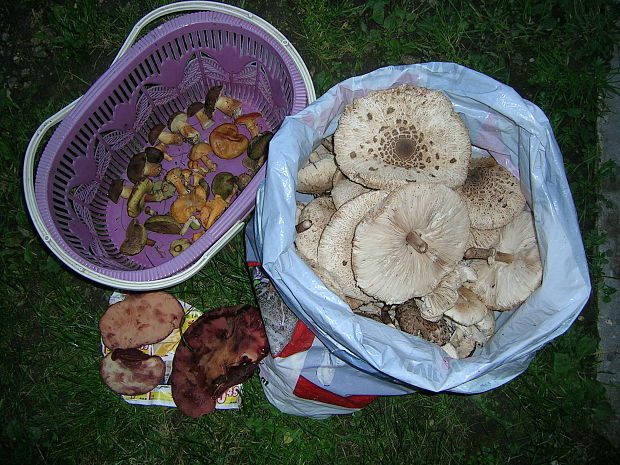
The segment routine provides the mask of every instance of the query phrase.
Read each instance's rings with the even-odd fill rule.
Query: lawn
[[[609,206],[601,192],[601,183],[614,175],[614,164],[601,163],[595,122],[606,111],[601,102],[617,74],[608,65],[619,31],[620,7],[616,2],[599,0],[485,1],[389,1],[267,0],[227,2],[262,16],[286,35],[308,65],[318,97],[339,81],[386,65],[439,61],[457,62],[500,80],[543,109],[554,127],[579,217],[593,288],[592,298],[570,329],[539,352],[524,375],[490,392],[470,396],[426,393],[379,399],[360,412],[319,421],[282,414],[267,402],[257,376],[244,384],[243,405],[239,411],[220,411],[193,421],[173,409],[127,405],[103,385],[99,377],[98,322],[112,289],[85,279],[62,264],[42,242],[31,223],[23,196],[21,177],[23,157],[32,134],[43,120],[82,94],[105,71],[133,25],[150,10],[170,2],[110,0],[26,0],[0,5],[1,35],[0,156],[4,169],[0,171],[1,225],[0,267],[2,298],[0,336],[0,417],[0,463],[129,464],[267,463],[274,464],[355,463],[512,464],[619,463],[620,450],[601,433],[610,411],[596,378],[597,332],[597,301],[616,291],[603,283],[601,267],[607,259],[597,249],[605,240],[596,229],[598,212]],[[240,234],[195,276],[169,291],[201,309],[255,302],[244,260],[243,240]]]

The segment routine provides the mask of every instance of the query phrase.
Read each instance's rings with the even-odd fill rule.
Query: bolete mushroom
[[[162,170],[161,162],[152,163],[147,160],[146,152],[139,152],[132,157],[129,162],[126,170],[127,178],[134,184],[143,177],[155,177],[160,175]]]
[[[147,393],[152,390],[162,382],[165,374],[165,363],[160,356],[153,355],[149,355],[135,348],[127,349],[119,349],[112,350],[100,361],[100,375],[105,384],[113,391],[119,394],[133,396]]]
[[[172,256],[177,256],[191,246],[191,242],[186,238],[175,239],[169,246],[169,251]]]
[[[463,196],[469,211],[472,228],[484,230],[500,228],[514,219],[523,209],[526,203],[525,198],[521,191],[519,181],[512,173],[502,166],[493,157],[471,158],[466,181],[456,190]]]
[[[236,119],[241,115],[242,109],[242,102],[231,97],[228,97],[221,95],[223,87],[220,85],[210,88],[205,99],[204,110],[206,114],[212,117],[213,113],[216,108],[218,109],[231,118]]]
[[[119,198],[128,199],[133,189],[133,186],[128,186],[124,185],[124,181],[120,178],[112,181],[109,186],[108,193],[108,197],[113,203],[118,203]]]
[[[170,381],[173,399],[181,412],[190,417],[195,418],[214,411],[216,399],[230,387],[247,381],[257,368],[258,364],[269,352],[269,346],[260,314],[257,308],[249,305],[234,306],[217,308],[200,316],[184,334],[182,343],[176,349]]]
[[[181,135],[173,132],[166,131],[164,124],[157,124],[150,129],[148,136],[148,140],[151,146],[155,146],[159,143],[166,145],[182,145],[183,139]]]
[[[408,184],[392,192],[360,221],[355,231],[352,252],[353,270],[357,284],[368,294],[389,304],[401,303],[414,297],[420,297],[432,291],[444,276],[454,269],[463,256],[470,226],[468,213],[464,202],[457,193],[444,185],[417,182]]]
[[[445,94],[439,91],[410,85],[404,85],[395,88],[371,92],[346,106],[334,135],[334,147],[337,165],[348,178],[369,188],[382,189],[391,189],[412,181],[439,183],[452,187],[461,185],[465,180],[472,149],[467,128]]]
[[[177,193],[176,189],[174,185],[164,179],[161,179],[154,182],[150,191],[144,197],[144,202],[161,202],[170,198]]]
[[[231,123],[224,123],[213,129],[209,136],[209,143],[216,156],[223,159],[233,159],[241,155],[247,150],[249,143],[249,139],[244,135],[239,133],[236,125]]]
[[[126,298],[109,306],[99,321],[99,327],[104,345],[111,350],[118,349],[138,348],[142,346],[159,342],[167,337],[174,329],[178,328],[185,312],[178,300],[169,293],[161,291],[143,293],[129,294]]]
[[[542,284],[542,266],[534,227],[533,214],[528,211],[523,211],[514,220],[503,227],[500,234],[500,238],[495,250],[468,249],[465,257],[471,257],[470,263],[479,278],[474,282],[463,284],[468,288],[472,290],[484,303],[487,307],[493,310],[504,311],[509,310],[520,304],[526,299]]]
[[[119,249],[120,253],[129,256],[135,255],[141,252],[147,244],[147,232],[144,226],[135,219],[130,221],[130,222],[125,232],[125,238]]]
[[[178,222],[170,215],[155,215],[150,217],[145,221],[144,226],[147,231],[163,234],[172,234],[179,235],[181,232],[182,225]]]
[[[192,102],[188,107],[186,111],[188,117],[196,117],[202,128],[205,130],[212,126],[214,122],[209,115],[204,112],[204,104],[200,102]]]
[[[238,189],[236,185],[236,176],[229,172],[221,171],[215,175],[211,183],[211,191],[214,195],[218,195],[224,199],[228,198]]]
[[[200,134],[194,127],[187,123],[188,115],[183,112],[175,112],[170,115],[168,122],[168,126],[173,133],[180,133],[184,140],[188,141],[192,144],[195,144],[199,142],[201,138]]]
[[[150,179],[145,177],[137,181],[135,185],[134,185],[127,202],[127,212],[129,217],[135,218],[141,213],[144,206],[145,199],[144,198],[151,190],[154,182]]]

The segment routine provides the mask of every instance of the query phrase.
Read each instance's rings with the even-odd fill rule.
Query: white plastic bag
[[[335,86],[303,111],[286,119],[270,144],[266,179],[258,190],[255,213],[245,233],[249,260],[259,261],[286,304],[312,331],[335,357],[380,380],[370,384],[375,392],[364,392],[369,395],[391,395],[396,390],[412,392],[418,388],[436,392],[478,393],[500,386],[522,373],[542,346],[568,329],[588,299],[590,287],[587,265],[574,206],[564,171],[562,157],[548,120],[539,108],[522,98],[512,89],[485,75],[452,63],[429,63],[415,65],[386,67],[362,76],[351,78]],[[322,139],[334,132],[345,105],[373,90],[395,87],[407,83],[444,91],[466,124],[474,147],[491,155],[520,178],[522,189],[535,216],[535,223],[544,270],[542,286],[517,309],[499,314],[496,334],[470,357],[462,360],[451,359],[436,345],[352,313],[349,307],[323,284],[294,251],[296,186],[297,169]]]

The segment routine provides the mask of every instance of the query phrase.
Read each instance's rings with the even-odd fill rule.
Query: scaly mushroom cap
[[[495,247],[499,240],[501,228],[493,229],[478,229],[471,227],[470,232],[466,248],[468,249],[473,247],[476,248],[488,248]],[[470,219],[471,221],[471,214]]]
[[[335,206],[338,208],[347,201],[363,193],[372,190],[347,178],[340,170],[337,170],[332,179],[332,187],[330,193]]]
[[[422,317],[419,309],[413,299],[396,306],[396,310],[395,317],[399,324],[401,330],[405,332],[424,339],[428,341],[442,346],[450,341],[451,332],[447,324],[441,319],[435,322],[428,321]]]
[[[367,302],[373,300],[358,287],[351,265],[351,250],[356,226],[368,211],[380,202],[387,196],[389,192],[377,190],[365,193],[345,203],[332,216],[329,222],[325,227],[320,239],[317,254],[319,265],[331,272],[337,279],[345,295]]]
[[[462,194],[468,207],[472,228],[481,229],[493,229],[500,228],[514,219],[524,208],[526,201],[521,191],[519,181],[505,168],[499,164],[491,156],[482,158],[473,158],[470,162],[467,177],[464,184],[456,190]]]
[[[389,304],[401,303],[412,298],[425,295],[432,291],[444,276],[454,269],[463,256],[470,226],[468,214],[464,201],[452,189],[440,184],[410,183],[401,188],[394,190],[358,224],[355,233],[352,252],[353,270],[358,285],[366,293]]]
[[[462,184],[465,180],[471,152],[471,143],[466,125],[455,112],[449,99],[442,92],[415,86],[406,85],[396,88],[372,92],[348,105],[340,119],[334,137],[335,160],[348,178],[369,188],[382,189],[391,189],[412,181],[439,183],[452,187]]]
[[[320,144],[315,151],[311,153],[309,159],[298,171],[296,190],[301,193],[317,194],[326,192],[330,190],[332,186],[332,180],[337,168],[334,155],[329,152]]]
[[[295,241],[297,250],[311,260],[317,260],[318,248],[319,241],[325,227],[336,210],[333,202],[330,197],[317,197],[309,202],[303,209],[300,215],[298,224],[302,223],[305,221],[310,221],[310,227],[302,231],[298,231]]]
[[[493,310],[505,311],[511,309],[525,301],[540,285],[542,281],[542,265],[535,233],[532,213],[528,211],[523,211],[510,223],[502,228],[499,242],[497,246],[498,254],[507,255],[510,260],[509,264],[496,258],[489,260],[472,259],[470,263],[479,278],[474,282],[463,284],[477,294],[487,307]]]
[[[178,300],[168,292],[159,291],[129,295],[123,300],[110,305],[99,321],[99,327],[104,345],[111,350],[119,348],[137,348],[144,345],[156,343],[167,337],[174,329],[178,327],[184,315],[184,311]]]
[[[137,349],[115,349],[100,361],[100,375],[104,382],[112,391],[124,395],[138,395],[147,393],[156,387],[163,380],[165,373],[165,364],[161,357],[148,355]]]

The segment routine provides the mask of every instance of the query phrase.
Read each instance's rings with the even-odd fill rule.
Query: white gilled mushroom
[[[524,208],[526,201],[520,189],[519,180],[491,157],[471,159],[465,183],[457,189],[464,198],[469,210],[472,228],[481,229],[491,229],[500,228],[514,219]]]
[[[337,164],[347,177],[368,187],[379,189],[391,189],[410,181],[441,183],[451,187],[461,185],[465,180],[472,149],[467,128],[445,94],[439,91],[408,85],[372,92],[348,105],[340,119],[334,138],[334,147]]]
[[[462,261],[457,264],[455,269],[446,275],[430,293],[415,299],[417,305],[420,310],[421,316],[429,321],[435,322],[442,318],[445,312],[451,308],[456,304],[459,297],[458,289],[467,281],[475,281],[476,278],[474,270]]]
[[[476,324],[483,320],[487,314],[488,310],[482,301],[469,289],[462,287],[457,290],[458,296],[457,300],[454,306],[445,312],[444,316],[463,326],[471,326]]]
[[[320,144],[310,155],[308,161],[300,167],[298,174],[296,190],[301,193],[316,194],[324,193],[330,190],[332,186],[332,179],[337,169],[335,161],[334,155],[329,152]]]
[[[464,201],[451,189],[441,184],[409,183],[393,191],[358,224],[354,236],[352,255],[353,270],[358,286],[368,294],[389,304],[398,303],[427,294],[433,290],[444,276],[454,269],[462,258],[470,228],[468,213]]]
[[[324,230],[319,243],[317,256],[319,264],[334,274],[346,295],[366,302],[373,300],[358,287],[351,266],[351,249],[356,226],[366,213],[385,198],[389,194],[384,191],[372,191],[361,195],[345,203],[332,216]]]
[[[301,213],[297,224],[303,226],[298,228],[295,244],[298,251],[305,255],[308,259],[317,260],[318,244],[322,233],[325,227],[336,210],[333,202],[330,197],[317,197],[309,202],[303,209]],[[309,221],[309,227],[303,227],[305,221]]]
[[[338,169],[334,175],[332,181],[331,196],[335,206],[338,208],[347,201],[365,192],[369,192],[371,189],[350,180]]]
[[[522,211],[513,221],[502,228],[500,239],[497,245],[497,253],[493,250],[468,249],[466,257],[475,256],[478,251],[480,259],[472,258],[470,263],[479,278],[473,283],[464,283],[466,287],[472,290],[490,309],[503,311],[511,309],[520,304],[540,286],[542,279],[542,265],[535,233],[532,213],[528,211]]]

